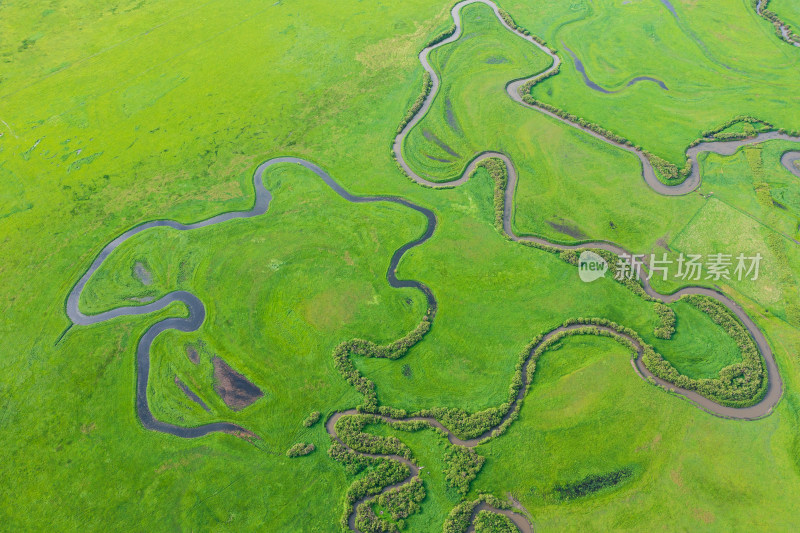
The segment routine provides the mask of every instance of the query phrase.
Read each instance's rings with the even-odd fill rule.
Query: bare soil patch
[[[199,352],[195,346],[191,344],[186,344],[185,349],[187,358],[195,365],[199,364],[200,360]]]
[[[215,390],[227,406],[235,411],[241,410],[251,405],[257,400],[263,396],[263,392],[255,385],[244,376],[234,370],[223,360],[216,355],[212,359],[214,370]]]
[[[138,280],[139,279],[142,284],[147,285],[152,284],[152,276],[150,272],[145,265],[141,262],[136,262],[134,266],[134,273]]]

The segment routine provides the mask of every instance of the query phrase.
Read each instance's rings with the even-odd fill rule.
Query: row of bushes
[[[529,105],[543,109],[552,113],[568,121],[594,132],[619,145],[635,147],[629,140],[610,131],[596,124],[575,115],[569,113],[555,106],[539,101],[530,94],[526,93],[522,95],[523,101]],[[640,147],[635,148],[640,149]]]
[[[707,314],[716,323],[721,326],[736,343],[741,351],[742,362],[730,365],[720,370],[718,379],[695,379],[681,374],[667,361],[651,347],[646,345],[641,359],[653,374],[682,388],[695,391],[723,405],[734,407],[750,406],[758,402],[766,394],[767,379],[763,360],[755,343],[747,330],[728,308],[713,298],[700,295],[687,295],[682,299]]]
[[[533,35],[526,29],[516,24],[516,23],[511,16],[507,11],[503,9],[498,7],[498,12],[505,23],[511,28],[515,31],[532,39],[541,45],[549,48],[545,41],[535,35]]]
[[[443,533],[465,533],[470,525],[473,511],[482,501],[497,509],[509,509],[510,505],[506,502],[490,494],[481,494],[475,501],[464,501],[455,506],[449,514],[443,525]]]
[[[417,98],[400,123],[397,129],[397,134],[400,134],[402,131],[420,110],[429,94],[432,87],[432,82],[430,74],[426,71],[423,74],[422,92]]]
[[[766,382],[763,361],[748,332],[738,321],[727,307],[712,298],[694,295],[683,297],[694,302],[701,300],[708,301],[700,309],[712,316],[729,316],[737,326],[726,331],[738,343],[743,359],[743,363],[727,367],[721,370],[719,379],[696,380],[682,375],[636,333],[628,328],[623,328],[626,334],[637,340],[642,347],[643,353],[642,360],[647,368],[655,375],[677,386],[697,392],[723,405],[738,407],[752,405],[758,402],[766,392]],[[675,321],[674,312],[666,306],[660,307],[656,306],[656,311],[666,315],[661,317],[662,327],[656,328],[655,334],[661,338],[670,338],[674,331]],[[559,251],[554,248],[530,243],[534,247],[553,252],[557,252],[564,261],[577,266],[580,250]],[[639,282],[634,279],[623,279],[618,281],[646,300],[662,305],[663,303],[647,295]],[[610,265],[614,265],[617,257],[614,253],[601,250],[593,250],[603,257]],[[800,320],[800,307],[797,315]],[[715,312],[709,312],[712,306]],[[670,312],[671,318],[667,317]]]
[[[776,35],[781,39],[791,43],[800,43],[800,35],[795,34],[792,30],[791,26],[782,21],[778,15],[767,9],[770,0],[751,0],[752,7],[758,12],[758,5],[760,1],[764,1],[761,7],[760,15],[773,23]],[[784,36],[781,28],[786,28],[788,36]]]
[[[688,158],[683,168],[679,168],[675,165],[633,143],[629,140],[596,124],[569,113],[555,106],[539,101],[529,94],[533,85],[554,74],[554,72],[542,77],[532,80],[524,85],[521,91],[523,101],[529,105],[543,109],[595,133],[620,146],[631,147],[645,156],[655,171],[663,178],[669,181],[682,180],[689,176],[691,172],[691,165]],[[701,138],[696,139],[688,145],[692,147],[709,140],[709,137],[713,137],[717,140],[734,140],[748,137],[748,134],[734,134],[720,135],[720,131],[738,122],[762,123],[770,126],[769,124],[752,117],[737,117],[727,122],[719,128],[703,133]],[[797,136],[798,132],[790,131],[778,128],[777,132]]]
[[[751,116],[739,115],[727,121],[716,128],[702,132],[700,137],[691,143],[690,148],[708,140],[715,140],[720,141],[737,140],[750,137],[746,132],[725,132],[723,131],[739,123],[751,124],[752,125],[759,124],[763,126],[752,129],[756,132],[773,130],[774,126],[769,123]]]
[[[286,455],[291,458],[303,456],[307,455],[311,453],[316,449],[314,443],[304,443],[300,442],[295,444],[287,450]]]
[[[358,408],[365,412],[376,412],[378,408],[377,396],[373,382],[363,376],[350,359],[350,354],[360,355],[366,357],[374,357],[396,359],[405,355],[409,348],[421,340],[431,327],[432,311],[429,309],[419,325],[405,336],[389,345],[380,346],[370,341],[359,339],[355,339],[341,343],[334,350],[333,355],[335,367],[348,383],[364,396],[364,404]]]
[[[495,228],[502,233],[504,231],[503,226],[503,220],[505,199],[505,195],[508,179],[508,172],[505,163],[499,158],[493,157],[482,160],[478,166],[486,169],[494,183],[494,196],[493,200],[495,220],[494,221]]]
[[[482,467],[485,461],[485,458],[476,453],[473,449],[455,445],[450,445],[444,456],[445,467],[444,472],[447,485],[453,488],[462,495],[466,495],[469,491],[471,482],[476,478]]]
[[[674,310],[661,302],[656,302],[654,305],[654,309],[658,317],[659,322],[654,330],[654,334],[657,338],[669,340],[675,332],[676,316]]]
[[[539,335],[530,342],[520,354],[509,388],[508,399],[501,405],[473,413],[456,408],[437,408],[420,411],[416,416],[427,416],[435,418],[461,439],[475,438],[491,431],[484,441],[501,436],[518,416],[519,404],[517,400],[524,396],[525,391],[521,392],[523,385],[527,388],[531,382],[538,357],[557,342],[566,336],[580,334],[591,334],[614,338],[637,354],[637,347],[625,338],[601,329],[588,327],[580,329],[563,331],[543,342],[544,335]],[[590,326],[605,326],[634,339],[641,344],[645,343],[636,332],[605,319],[585,318],[577,318],[565,321],[564,326],[579,324]]]
[[[612,252],[606,250],[585,248],[566,250],[560,250],[554,247],[550,247],[533,243],[525,243],[553,253],[557,253],[562,260],[577,267],[580,254],[585,251],[591,251],[601,256],[609,266],[609,274],[613,279],[633,292],[633,293],[646,301],[656,302],[657,300],[646,293],[642,285],[640,280],[635,277],[619,276],[617,275],[622,267],[619,263],[619,256]]]
[[[561,62],[552,69],[547,71],[546,71],[540,75],[532,77],[519,88],[519,93],[523,100],[527,103],[526,96],[532,99],[530,92],[532,88],[535,84],[540,83],[549,78],[558,74],[561,68]]]
[[[453,36],[457,28],[454,23],[452,26],[431,39],[422,49],[430,48]]]

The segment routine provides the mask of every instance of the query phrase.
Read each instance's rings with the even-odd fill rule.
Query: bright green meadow
[[[419,290],[390,288],[385,275],[394,250],[424,234],[426,218],[407,207],[387,202],[356,204],[342,199],[310,171],[289,163],[271,167],[263,179],[274,196],[267,214],[185,232],[164,228],[145,230],[114,251],[85,287],[79,306],[87,314],[143,303],[174,290],[189,290],[205,304],[207,317],[197,332],[167,331],[153,343],[148,398],[155,418],[183,427],[228,420],[256,434],[255,440],[221,433],[188,440],[144,429],[135,411],[136,345],[147,328],[166,317],[186,316],[183,305],[88,326],[72,326],[64,308],[67,295],[103,247],[130,227],[159,218],[189,223],[253,206],[253,170],[271,157],[293,155],[318,164],[352,194],[399,196],[436,212],[434,237],[402,258],[397,278],[420,280],[433,290],[439,306],[431,331],[399,360],[352,357],[357,369],[375,384],[379,404],[413,412],[445,406],[477,412],[504,403],[520,355],[532,339],[575,317],[604,318],[633,329],[681,373],[693,378],[716,378],[722,368],[742,360],[738,345],[709,316],[682,300],[672,304],[677,328],[670,339],[657,339],[655,306],[611,278],[583,284],[574,267],[553,253],[513,242],[495,228],[494,182],[483,168],[462,186],[437,190],[418,186],[399,171],[388,150],[401,119],[418,96],[424,75],[416,55],[431,38],[450,27],[450,4],[428,0],[317,3],[310,0],[43,2],[0,2],[0,398],[1,462],[0,531],[338,531],[346,491],[359,478],[328,456],[327,417],[364,401],[333,365],[335,346],[356,337],[387,345],[416,327],[427,308]],[[536,531],[792,531],[800,525],[800,191],[800,181],[778,162],[796,143],[775,140],[746,147],[731,156],[701,155],[702,187],[683,197],[660,196],[644,183],[638,158],[507,98],[505,84],[549,68],[549,56],[504,29],[486,5],[463,8],[464,37],[430,54],[443,83],[431,109],[406,140],[402,153],[414,171],[436,182],[456,179],[477,153],[492,150],[508,154],[519,172],[512,223],[516,232],[564,243],[606,239],[639,254],[762,254],[759,279],[703,279],[692,283],[721,289],[744,307],[770,341],[784,382],[783,397],[770,415],[758,421],[723,420],[636,375],[629,350],[609,338],[570,336],[542,355],[518,417],[503,435],[474,449],[487,460],[465,496],[446,482],[446,438],[430,430],[407,432],[372,423],[365,433],[398,438],[412,450],[427,493],[419,511],[405,519],[403,532],[439,532],[454,506],[483,494],[519,500]],[[800,130],[800,49],[783,42],[745,0],[672,1],[675,16],[659,0],[500,1],[516,22],[559,52],[562,72],[534,86],[531,95],[626,137],[681,167],[689,142],[738,115],[750,115],[780,128]],[[218,394],[212,361],[216,355],[264,392],[254,404],[236,412]],[[617,471],[627,472],[622,482],[573,499],[560,498],[558,488]],[[587,88],[564,47],[575,51],[593,82],[619,93],[605,94]],[[789,0],[772,0],[769,9],[800,25],[800,10]],[[285,452],[298,441],[317,446],[307,457],[288,458]],[[673,276],[653,283],[663,293],[691,282]],[[650,81],[626,87],[632,77],[661,78],[669,92]],[[183,381],[208,407],[206,411],[176,385]],[[322,420],[308,428],[302,421],[315,410]]]

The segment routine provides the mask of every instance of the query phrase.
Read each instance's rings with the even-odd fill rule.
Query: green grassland
[[[797,420],[796,395],[770,418],[752,423],[733,423],[703,415],[686,402],[648,386],[628,370],[627,354],[615,343],[605,340],[582,338],[569,341],[562,349],[543,355],[534,380],[534,393],[529,396],[512,432],[478,449],[488,460],[475,486],[496,492],[511,491],[531,512],[540,530],[645,530],[649,529],[727,531],[793,529],[797,519],[792,502],[797,496],[797,435],[789,426]],[[554,495],[553,486],[628,467],[634,476],[617,487],[563,503]]]
[[[663,80],[670,91],[665,91],[653,83],[640,83],[615,94],[605,94],[588,89],[565,49],[559,53],[565,62],[559,74],[532,88],[533,96],[617,133],[661,157],[682,167],[686,147],[704,131],[713,129],[738,115],[749,115],[789,130],[800,130],[800,123],[792,111],[798,105],[791,88],[796,85],[800,52],[775,36],[772,24],[757,16],[750,3],[739,0],[719,0],[695,2],[673,2],[676,17],[659,0],[647,0],[622,4],[618,2],[527,3],[510,1],[507,8],[514,13],[517,22],[545,40],[558,50],[569,47],[583,63],[590,78],[599,85],[611,90],[624,88],[627,82],[637,76],[650,76]]]
[[[403,2],[287,2],[172,2],[1,4],[0,143],[0,302],[0,426],[5,457],[0,472],[14,490],[0,491],[0,517],[8,530],[77,529],[332,531],[340,518],[342,496],[354,479],[325,453],[330,441],[321,422],[307,429],[301,423],[315,409],[326,415],[359,404],[359,396],[335,370],[330,352],[339,342],[357,337],[388,343],[413,327],[424,312],[425,300],[415,291],[390,289],[384,277],[393,250],[423,232],[423,217],[393,204],[348,204],[307,171],[290,165],[270,169],[266,179],[275,197],[267,215],[189,232],[151,229],[124,243],[90,281],[80,306],[91,313],[180,289],[193,291],[206,305],[207,320],[197,333],[166,332],[154,343],[148,396],[157,418],[186,426],[224,419],[242,424],[261,438],[252,442],[223,433],[189,441],[142,429],[134,408],[136,342],[159,318],[186,314],[176,305],[148,317],[127,317],[88,327],[69,326],[63,299],[92,259],[109,240],[142,221],[169,217],[188,223],[223,211],[247,209],[252,203],[252,171],[260,161],[284,153],[313,159],[354,194],[397,194],[435,210],[440,224],[432,240],[403,259],[397,276],[426,282],[438,297],[439,313],[427,338],[399,361],[355,358],[356,365],[376,384],[381,404],[414,409],[451,405],[475,411],[503,402],[518,354],[531,338],[573,316],[599,316],[633,327],[681,371],[692,377],[710,377],[739,356],[722,330],[693,308],[677,302],[677,330],[671,341],[654,338],[655,313],[650,305],[609,279],[583,285],[572,267],[550,253],[508,242],[493,226],[492,184],[484,170],[459,189],[434,191],[415,186],[397,170],[386,149],[400,119],[417,96],[423,74],[415,55],[428,39],[450,25],[448,4],[423,0]],[[766,331],[785,379],[785,397],[770,417],[756,423],[717,419],[635,376],[626,351],[604,339],[574,338],[544,355],[518,419],[502,437],[477,449],[488,461],[468,494],[513,492],[532,514],[538,531],[663,528],[729,531],[798,526],[792,506],[800,491],[800,368],[800,333],[790,325],[797,284],[796,229],[799,184],[774,162],[787,145],[773,142],[759,148],[764,174],[759,175],[751,152],[704,158],[704,195],[660,198],[642,184],[636,159],[509,101],[502,88],[507,80],[547,68],[545,56],[502,30],[484,5],[465,9],[465,41],[438,50],[431,59],[445,82],[434,106],[404,147],[412,165],[441,180],[458,173],[477,150],[503,150],[520,166],[515,225],[520,231],[570,241],[546,222],[577,227],[591,239],[608,239],[645,254],[663,237],[675,251],[717,251],[745,241],[768,256],[761,285],[725,284]],[[795,83],[796,52],[771,36],[771,25],[722,1],[712,10],[679,5],[686,27],[659,13],[662,44],[623,58],[635,76],[671,53],[682,59],[672,72],[646,72],[664,78],[676,93],[695,94],[696,64],[723,72],[684,35],[688,28],[702,37],[715,61],[725,60],[775,91],[763,112],[779,110],[781,85]],[[677,161],[695,132],[744,112],[754,87],[731,90],[743,77],[725,73],[694,103],[666,100],[645,84],[616,95],[629,113],[627,125],[651,151]],[[628,71],[606,77],[596,65],[604,46],[579,39],[580,31],[597,32],[598,39],[622,39],[627,27],[606,27],[617,6],[502,2],[518,22],[557,46],[563,37],[601,84],[621,83]],[[437,531],[459,497],[443,480],[442,438],[432,432],[404,433],[378,426],[370,431],[399,436],[422,464],[427,497],[420,512],[408,518],[408,531]],[[573,112],[593,111],[595,120],[616,131],[615,119],[567,66],[539,88]],[[214,390],[210,357],[218,354],[262,389],[264,397],[239,413],[226,408]],[[553,486],[625,467],[634,475],[616,488],[569,502],[553,501]],[[720,36],[699,31],[725,8],[735,12],[742,34],[723,44]],[[444,158],[421,132],[425,127],[461,156],[445,164],[424,156]],[[172,380],[177,375],[210,406],[210,414],[188,400]],[[291,460],[284,451],[297,442],[313,442],[317,451]],[[641,23],[651,3],[626,7],[625,20]],[[154,280],[144,286],[132,270],[140,261]],[[783,208],[768,204],[755,190],[756,179]],[[201,364],[188,362],[186,344],[200,346]],[[759,117],[783,126],[791,112]],[[448,125],[447,98],[459,128]],[[623,38],[647,42],[634,32]]]

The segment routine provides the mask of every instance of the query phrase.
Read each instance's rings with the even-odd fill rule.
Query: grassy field
[[[797,395],[791,393],[777,413],[765,420],[753,423],[731,422],[704,415],[684,401],[646,384],[630,372],[626,353],[612,341],[582,338],[570,341],[558,351],[544,355],[537,369],[534,387],[510,433],[477,450],[488,458],[475,489],[512,492],[529,510],[540,530],[647,530],[651,529],[725,531],[792,529],[798,524],[792,502],[798,495],[797,436],[789,427],[798,419]],[[634,475],[616,487],[566,502],[560,501],[554,493],[553,486],[628,467]]]
[[[515,13],[516,21],[558,49],[565,62],[560,74],[534,87],[532,94],[538,99],[605,127],[653,153],[683,167],[685,148],[704,131],[713,129],[738,115],[749,115],[789,130],[800,130],[800,122],[790,110],[797,106],[790,87],[797,84],[800,51],[776,38],[771,24],[756,15],[749,2],[737,0],[710,0],[698,2],[673,2],[675,14],[657,0],[621,4],[617,2],[525,3],[511,0],[506,8]],[[615,95],[589,90],[564,47],[571,49],[583,63],[590,78],[600,86],[610,89],[625,89]],[[665,91],[654,83],[641,83],[625,88],[625,83],[637,76],[650,76],[662,80],[670,90]]]
[[[331,414],[361,401],[333,367],[332,347],[355,336],[388,343],[416,325],[425,301],[416,291],[390,289],[384,276],[393,250],[422,232],[423,217],[394,205],[353,205],[339,198],[310,173],[294,166],[275,167],[266,178],[276,198],[265,216],[189,232],[150,230],[115,251],[87,287],[81,309],[91,313],[185,288],[206,304],[207,320],[196,333],[167,332],[154,343],[149,398],[158,418],[186,426],[220,419],[240,423],[261,437],[255,443],[221,433],[189,441],[142,429],[134,411],[135,346],[142,333],[160,318],[186,314],[179,305],[151,315],[68,329],[64,297],[101,247],[128,228],[145,220],[173,218],[186,223],[252,205],[252,170],[264,159],[289,153],[317,162],[354,194],[398,194],[436,211],[440,226],[431,241],[405,258],[397,273],[431,286],[441,305],[433,330],[402,361],[354,360],[376,384],[381,404],[414,409],[451,405],[474,411],[503,402],[518,354],[531,338],[573,316],[601,316],[633,328],[687,376],[709,377],[738,356],[720,329],[691,307],[676,303],[677,331],[669,342],[655,339],[653,307],[609,279],[583,285],[574,268],[550,254],[508,242],[493,226],[492,185],[485,172],[459,189],[434,191],[417,187],[398,171],[387,150],[399,121],[417,95],[423,76],[415,55],[428,39],[450,25],[449,4],[427,1],[321,4],[307,0],[276,2],[133,2],[0,5],[0,121],[0,311],[0,426],[5,453],[0,472],[14,487],[0,492],[0,517],[8,530],[209,530],[332,531],[340,516],[342,496],[354,479],[325,454],[330,442],[321,423],[306,429],[301,422],[313,410]],[[565,227],[645,253],[667,242],[674,251],[718,251],[745,242],[770,257],[759,285],[725,284],[767,331],[785,380],[785,397],[771,417],[756,423],[722,421],[640,380],[618,344],[596,339],[573,339],[543,357],[520,417],[504,436],[477,450],[489,459],[470,492],[514,493],[533,514],[537,530],[637,528],[732,530],[796,528],[792,504],[800,491],[798,335],[789,305],[797,299],[797,227],[800,185],[775,162],[786,144],[772,143],[731,156],[704,158],[704,197],[662,198],[643,185],[635,159],[510,102],[502,89],[507,80],[547,68],[546,57],[501,30],[484,5],[465,9],[465,40],[433,54],[445,84],[435,106],[407,141],[410,164],[440,180],[457,174],[477,150],[503,150],[517,162],[521,176],[516,202],[515,228],[569,242]],[[554,90],[547,98],[616,130],[618,119],[652,151],[676,160],[698,131],[763,103],[764,119],[790,127],[792,103],[779,93],[796,82],[796,52],[771,36],[771,26],[734,3],[675,7],[686,21],[677,25],[666,10],[656,16],[661,49],[624,25],[607,26],[621,7],[573,3],[575,8],[510,1],[501,3],[523,25],[559,48],[562,39],[577,52],[597,82],[613,88],[630,73],[659,75],[670,85],[670,100],[643,84],[614,96],[627,112],[616,114],[585,87],[570,66],[535,91]],[[373,432],[400,436],[419,458],[428,495],[421,512],[408,518],[408,531],[437,531],[459,497],[442,481],[442,439],[431,432],[406,434],[378,427]],[[228,409],[214,391],[210,357],[217,354],[261,388],[265,396],[241,412]],[[570,502],[553,501],[553,486],[629,466],[634,475],[617,488]],[[741,28],[736,40],[700,30],[729,8]],[[654,3],[624,6],[626,24],[643,24]],[[628,50],[613,73],[596,67],[608,49]],[[318,449],[308,456],[289,460],[284,452],[296,442],[313,442]],[[188,400],[173,380],[176,375],[210,407],[210,413]],[[700,90],[692,80],[704,69],[721,74]],[[446,163],[449,154],[422,133],[425,128],[459,155]],[[746,71],[751,87],[738,72],[722,72],[717,60]],[[200,364],[187,360],[187,344],[200,348]],[[135,273],[139,262],[153,278],[148,286]],[[582,31],[599,36],[595,44],[578,38]],[[700,35],[708,55],[686,33]],[[762,89],[776,92],[758,100],[751,95]]]

